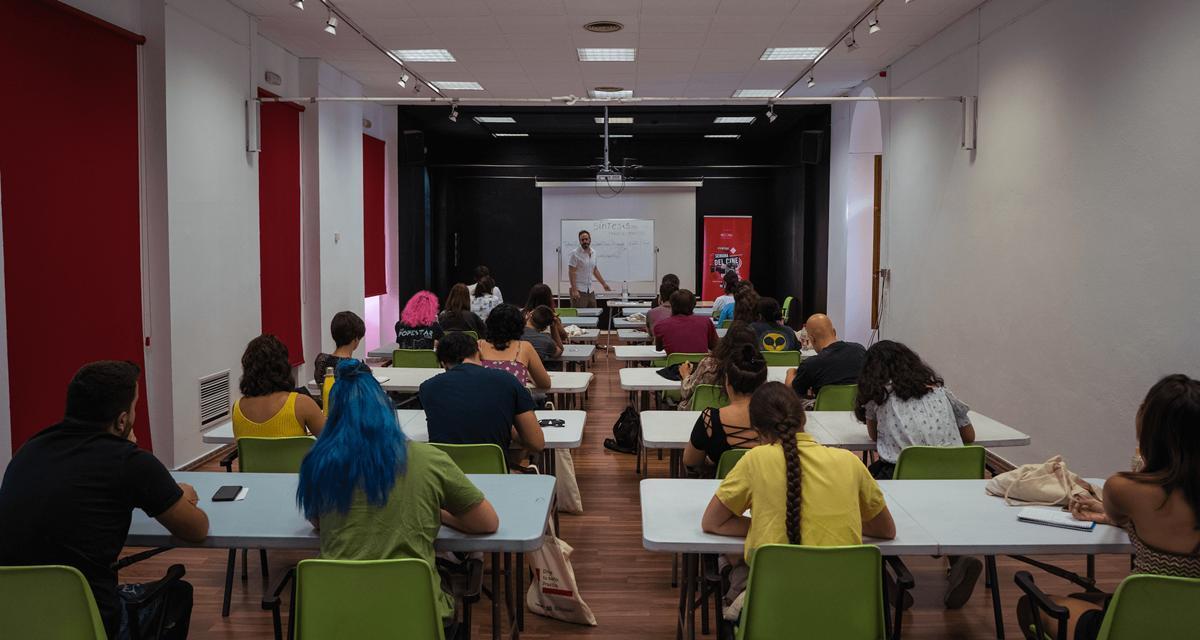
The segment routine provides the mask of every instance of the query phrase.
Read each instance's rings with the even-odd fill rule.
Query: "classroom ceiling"
[[[443,91],[450,97],[497,99],[587,96],[589,90],[602,85],[634,90],[634,97],[730,98],[737,89],[781,89],[806,67],[808,61],[761,61],[766,47],[823,47],[869,4],[866,0],[332,0],[337,7],[388,49],[449,49],[456,63],[412,62],[411,66],[428,80],[478,82],[483,91]],[[881,31],[868,35],[865,22],[856,32],[857,50],[840,45],[817,66],[814,88],[799,82],[788,96],[837,95],[865,80],[981,3],[977,0],[886,0],[877,12]],[[404,89],[398,86],[400,67],[343,24],[334,37],[322,31],[328,14],[319,0],[307,0],[303,12],[292,7],[289,0],[232,0],[260,19],[259,32],[299,57],[320,57],[360,82],[371,96],[412,96],[413,81]],[[580,62],[577,47],[637,48],[635,62]],[[584,23],[608,19],[625,25],[619,32],[598,34],[583,30]]]

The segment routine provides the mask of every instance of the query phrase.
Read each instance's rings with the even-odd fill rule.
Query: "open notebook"
[[[1071,529],[1089,531],[1094,529],[1096,523],[1088,521],[1081,521],[1074,518],[1070,512],[1055,509],[1032,508],[1028,507],[1022,509],[1018,514],[1018,519],[1021,521]]]

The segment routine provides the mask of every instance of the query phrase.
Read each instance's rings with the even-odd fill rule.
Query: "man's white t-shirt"
[[[503,302],[503,298],[500,291],[499,287],[494,287],[492,291],[492,295],[496,297],[501,302]],[[472,284],[468,285],[468,289],[471,296],[473,297],[476,289],[477,283]]]
[[[569,267],[573,267],[576,269],[575,284],[578,291],[586,293],[591,291],[593,269],[595,269],[595,259],[594,252],[590,250],[586,251],[581,248],[577,248],[569,257]]]

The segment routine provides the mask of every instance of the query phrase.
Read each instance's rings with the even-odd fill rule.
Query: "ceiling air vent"
[[[619,31],[623,29],[623,24],[613,21],[594,21],[584,25],[584,29],[590,32],[597,33],[611,33]]]
[[[200,421],[201,429],[217,421],[229,418],[231,413],[230,370],[226,370],[199,379],[199,393]]]

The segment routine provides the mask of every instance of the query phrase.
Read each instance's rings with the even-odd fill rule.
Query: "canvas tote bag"
[[[989,480],[986,486],[987,493],[1004,498],[1007,504],[1012,505],[1016,504],[1054,506],[1068,506],[1072,496],[1085,493],[1098,498],[1096,489],[1090,484],[1068,469],[1061,455],[1057,455],[1042,463],[1025,464],[1007,472],[998,475]]]
[[[578,485],[572,456],[569,449],[557,449],[552,452],[556,457],[555,462],[556,484],[556,495],[557,511],[575,514],[583,514],[583,508],[581,495]]]
[[[536,614],[572,623],[594,626],[598,625],[595,616],[580,595],[570,559],[573,548],[555,536],[552,522],[543,538],[542,548],[526,555],[534,575],[526,595],[526,603],[530,611]]]

